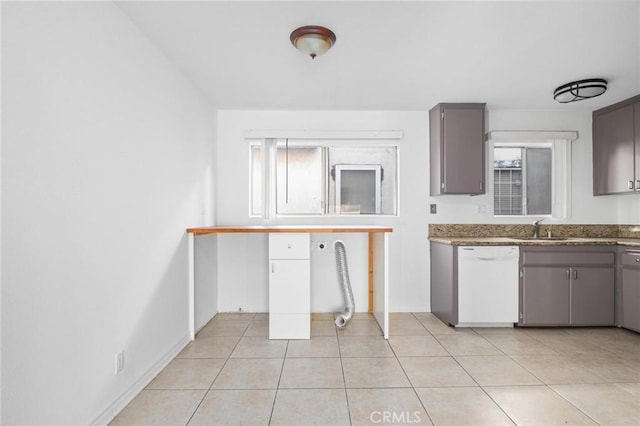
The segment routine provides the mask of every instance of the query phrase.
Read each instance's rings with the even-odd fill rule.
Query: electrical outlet
[[[435,204],[430,204],[430,214],[437,214],[437,205]]]
[[[115,375],[119,374],[123,370],[125,366],[124,361],[124,350],[115,355]]]

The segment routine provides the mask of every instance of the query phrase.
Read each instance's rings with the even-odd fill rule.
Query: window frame
[[[565,219],[571,217],[571,178],[572,174],[571,163],[572,142],[578,139],[578,131],[492,131],[487,134],[488,148],[489,152],[487,156],[489,165],[488,170],[488,182],[491,189],[492,213],[492,218],[544,218]],[[492,204],[495,198],[494,189],[494,170],[493,165],[495,145],[505,146],[509,143],[516,146],[524,146],[539,147],[543,144],[550,144],[552,151],[552,203],[551,214],[545,215],[538,214],[526,215],[496,215]]]
[[[331,137],[309,137],[312,135],[301,135],[307,137],[289,138],[262,138],[252,137],[249,143],[249,189],[248,218],[269,220],[292,218],[355,218],[371,217],[386,218],[400,218],[400,145],[396,139],[402,138],[402,131],[378,131],[376,132],[347,132],[344,138],[330,132]],[[395,214],[364,214],[336,213],[330,211],[329,192],[329,185],[324,186],[323,213],[319,214],[312,213],[306,214],[278,214],[277,209],[276,191],[277,193],[276,154],[278,143],[290,138],[289,143],[298,146],[318,146],[324,149],[349,147],[358,148],[393,148],[395,155],[395,202]],[[260,147],[262,151],[262,171],[261,175],[262,203],[261,213],[257,214],[253,204],[254,173],[252,159],[252,151],[253,147]],[[330,173],[328,160],[324,165],[325,169],[325,182]],[[274,150],[273,154],[265,155],[266,150]],[[273,132],[267,132],[269,136],[274,136]],[[254,137],[257,132],[251,132]]]

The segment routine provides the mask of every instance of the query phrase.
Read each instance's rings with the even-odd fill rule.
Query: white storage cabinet
[[[269,233],[269,339],[309,339],[311,326],[310,301],[310,233]]]

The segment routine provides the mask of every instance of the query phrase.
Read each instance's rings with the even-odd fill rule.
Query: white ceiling
[[[594,109],[640,93],[640,0],[555,0],[551,1],[289,1],[214,1],[122,2],[117,4],[132,20],[207,96],[215,107],[229,109],[381,109],[418,110],[428,109],[436,102],[486,102],[493,109]],[[337,35],[336,45],[325,55],[313,60],[296,51],[289,41],[291,30],[303,25],[322,25],[331,28]],[[559,85],[573,80],[600,77],[609,80],[609,91],[598,98],[566,105],[553,102],[552,92]]]

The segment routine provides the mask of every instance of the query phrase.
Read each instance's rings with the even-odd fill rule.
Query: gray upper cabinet
[[[635,192],[640,192],[640,95],[593,112],[593,195],[600,195]]]
[[[430,195],[455,194],[477,195],[485,193],[485,150],[484,145],[485,123],[485,103],[440,103],[432,108],[429,112],[430,132]]]

